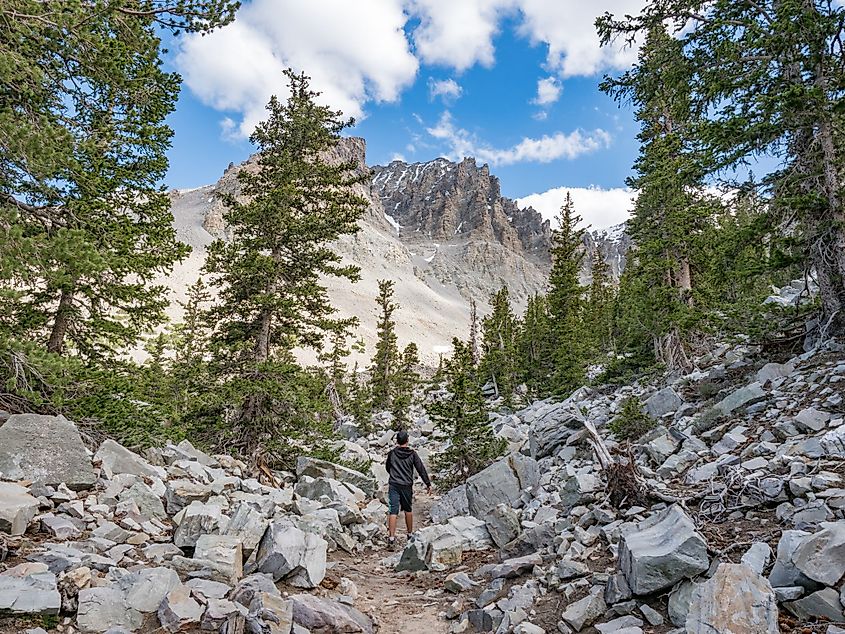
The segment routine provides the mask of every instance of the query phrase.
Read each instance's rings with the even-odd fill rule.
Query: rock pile
[[[35,547],[18,549],[23,561],[0,573],[0,611],[20,615],[73,615],[64,631],[85,633],[159,631],[258,632],[373,632],[372,621],[353,607],[294,589],[318,589],[327,572],[327,552],[341,549],[353,553],[372,546],[381,532],[387,508],[373,496],[379,486],[375,475],[361,473],[331,463],[303,458],[283,488],[267,486],[246,475],[245,465],[228,456],[208,456],[186,441],[139,455],[108,439],[91,456],[73,423],[57,416],[15,415],[0,428],[0,477],[14,482],[0,482],[0,529],[11,537],[35,532],[42,538]]]

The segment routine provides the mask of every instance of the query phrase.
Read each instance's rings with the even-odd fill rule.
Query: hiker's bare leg
[[[389,536],[394,537],[396,532],[397,522],[398,516],[396,515],[390,514],[388,520],[388,528]]]
[[[405,512],[404,517],[405,515],[405,522],[408,535],[409,534],[413,533],[413,512]]]

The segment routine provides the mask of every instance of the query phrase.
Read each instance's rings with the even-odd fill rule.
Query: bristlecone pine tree
[[[492,382],[496,396],[502,396],[506,405],[511,405],[518,378],[518,365],[516,355],[516,337],[518,329],[518,322],[511,309],[508,289],[504,286],[490,298],[491,313],[482,320],[482,357],[479,367],[482,380]]]
[[[419,363],[419,357],[418,346],[414,343],[409,343],[403,350],[398,370],[394,377],[394,395],[392,407],[393,427],[396,431],[407,428],[409,410],[413,399],[414,391],[420,380],[418,369]]]
[[[448,396],[443,400],[428,405],[428,414],[442,432],[447,443],[444,451],[434,457],[433,463],[440,484],[444,487],[450,487],[466,481],[469,477],[482,470],[503,453],[505,442],[494,436],[481,390],[477,368],[474,363],[469,345],[459,340],[453,339],[453,356],[444,362],[444,371]]]
[[[546,395],[554,370],[553,329],[548,310],[548,303],[545,295],[534,295],[528,299],[527,305],[522,319],[517,337],[517,347],[519,363],[519,372],[520,380],[525,383],[529,395],[536,398]]]
[[[395,393],[395,376],[399,368],[400,359],[393,315],[398,306],[392,301],[394,283],[389,280],[379,280],[379,294],[376,301],[380,311],[377,329],[377,340],[371,367],[371,407],[373,411],[389,410],[392,406]]]
[[[580,266],[583,256],[583,229],[578,228],[582,218],[575,211],[571,195],[567,193],[559,217],[559,227],[552,232],[552,245],[550,249],[552,261],[547,302],[552,331],[552,350],[554,367],[545,394],[565,397],[584,383],[586,348],[583,335],[582,316],[584,290],[579,281]]]
[[[636,285],[637,302],[626,308],[637,312],[637,320],[651,339],[656,360],[673,369],[689,368],[691,364],[686,344],[702,313],[695,300],[696,253],[703,230],[717,206],[705,190],[700,162],[687,148],[695,117],[690,101],[690,69],[683,57],[680,43],[660,25],[650,31],[642,48],[637,66],[617,80],[606,80],[602,87],[620,99],[630,98],[637,107],[637,118],[641,124],[641,153],[634,166],[637,176],[629,180],[629,185],[639,191],[628,230],[637,248],[631,260],[630,282]]]
[[[353,162],[330,163],[323,157],[339,140],[339,133],[353,122],[341,118],[341,114],[317,103],[307,76],[285,71],[291,93],[285,104],[274,97],[268,102],[268,118],[257,126],[250,139],[259,149],[256,171],[242,170],[237,174],[244,199],[227,196],[224,218],[231,230],[232,240],[216,240],[209,248],[206,268],[218,290],[218,304],[212,309],[216,324],[213,341],[218,372],[226,387],[225,399],[237,405],[227,443],[252,455],[259,444],[289,447],[290,434],[314,435],[313,419],[297,408],[295,377],[298,372],[290,352],[297,346],[319,347],[326,333],[345,329],[350,321],[336,319],[323,282],[323,275],[358,280],[358,267],[341,265],[341,257],[329,246],[341,235],[355,233],[368,201],[352,192],[351,186],[367,178]]]
[[[613,317],[615,293],[610,276],[610,269],[601,252],[597,248],[592,260],[592,277],[584,313],[584,322],[585,328],[589,335],[592,357],[599,358],[606,355],[613,350]]]

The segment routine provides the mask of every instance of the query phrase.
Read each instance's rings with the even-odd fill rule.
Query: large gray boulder
[[[632,591],[637,595],[645,595],[669,588],[682,579],[690,578],[707,570],[709,566],[706,542],[696,529],[693,522],[677,504],[648,518],[634,528],[624,532],[620,539],[619,552],[619,568],[623,572]]]
[[[37,499],[30,495],[29,490],[14,483],[0,482],[0,531],[12,535],[23,535],[40,507]]]
[[[128,606],[125,601],[124,595],[119,589],[107,586],[101,587],[86,588],[79,591],[77,615],[76,619],[79,630],[85,634],[101,634],[107,632],[114,627],[122,627],[131,632],[137,631],[143,623],[144,617],[142,613]]]
[[[774,592],[768,581],[744,564],[723,564],[719,565],[714,576],[703,583],[696,585],[693,591],[686,621],[686,634],[779,634],[778,611]]]
[[[202,535],[197,539],[194,554],[194,558],[208,563],[218,574],[222,578],[226,579],[231,583],[237,582],[243,575],[243,554],[241,541],[237,537],[220,535]]]
[[[445,494],[436,502],[432,506],[430,510],[430,516],[432,523],[437,524],[444,522],[453,517],[468,514],[469,510],[466,489],[466,485],[460,485],[450,490]]]
[[[529,430],[529,444],[531,456],[536,459],[554,455],[576,431],[583,428],[582,415],[570,404],[564,402],[554,405],[540,418],[531,423]]]
[[[314,478],[324,477],[352,484],[362,490],[368,497],[373,497],[377,488],[377,484],[375,478],[354,470],[326,461],[304,456],[300,456],[297,460],[296,471],[297,477],[308,476]]]
[[[518,506],[524,493],[533,490],[539,484],[539,471],[535,460],[521,454],[511,454],[491,464],[485,469],[469,478],[466,483],[466,490],[469,512],[476,517],[482,519],[499,504]]]
[[[807,577],[813,580],[828,586],[834,586],[845,574],[845,521],[825,524],[821,530],[803,539],[792,555],[792,561],[797,569]]]
[[[313,588],[320,584],[325,575],[326,565],[327,542],[321,537],[312,533],[307,533],[288,521],[272,521],[260,543],[256,552],[257,569],[261,572],[269,574],[277,581],[284,578],[296,587]]]
[[[61,607],[61,597],[57,589],[57,582],[56,577],[48,568],[46,564],[40,563],[23,563],[0,573],[0,612],[15,614],[50,615],[57,615]]]
[[[100,462],[102,470],[109,479],[118,474],[130,474],[140,476],[164,478],[167,473],[159,467],[155,467],[138,455],[111,439],[107,439],[100,445],[93,459]]]
[[[124,593],[126,605],[131,608],[143,613],[151,613],[157,611],[162,601],[170,591],[181,585],[178,574],[170,568],[160,567],[142,569],[123,576],[114,585]]]
[[[291,596],[293,619],[294,623],[304,628],[314,634],[372,634],[374,630],[372,621],[356,609],[334,601],[307,594],[300,594]]]
[[[63,417],[31,414],[18,414],[10,417],[0,429],[0,478],[8,480],[26,480],[52,486],[64,483],[72,490],[78,491],[91,488],[96,480],[91,461],[75,425]]]
[[[770,584],[774,587],[785,587],[800,586],[813,591],[819,584],[804,575],[801,571],[796,568],[792,560],[793,555],[800,544],[811,533],[797,530],[784,530],[782,534],[777,547],[776,560],[768,578]]]
[[[666,387],[654,393],[645,401],[644,406],[645,411],[652,417],[657,419],[667,414],[675,412],[684,402],[683,400],[672,387]]]

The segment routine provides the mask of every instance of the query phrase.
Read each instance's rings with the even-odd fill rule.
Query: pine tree
[[[519,372],[520,380],[526,385],[529,395],[536,398],[546,394],[554,371],[553,338],[552,326],[549,315],[547,301],[545,295],[535,295],[529,297],[524,314],[520,322],[520,326],[517,338],[517,357],[519,361]]]
[[[357,360],[349,378],[349,412],[352,416],[361,434],[366,435],[373,432],[371,402],[371,396],[368,382],[361,377]]]
[[[151,282],[187,254],[188,248],[176,240],[168,198],[161,183],[168,169],[167,153],[172,133],[165,120],[174,107],[179,89],[179,76],[162,70],[160,33],[164,31],[206,31],[232,19],[236,2],[174,0],[146,10],[131,2],[37,2],[30,0],[7,0],[0,7],[0,81],[5,87],[0,125],[3,150],[0,160],[0,295],[8,305],[2,326],[11,336],[41,343],[49,353],[81,355],[90,361],[114,357],[122,348],[136,344],[141,334],[163,321],[167,289]]]
[[[211,299],[209,292],[201,277],[187,289],[187,301],[179,303],[183,310],[182,322],[174,326],[170,344],[173,348],[172,373],[174,379],[177,420],[181,420],[191,409],[200,406],[199,401],[204,400],[206,392],[212,388],[209,367],[209,348],[211,328],[207,321],[207,307]]]
[[[549,316],[552,326],[552,349],[554,368],[545,392],[549,395],[565,397],[584,383],[585,378],[586,354],[582,329],[583,289],[578,279],[583,255],[583,229],[578,228],[582,218],[575,211],[571,196],[567,192],[559,217],[559,228],[552,231],[552,245],[550,249],[552,262],[547,299]]]
[[[344,329],[351,321],[336,319],[322,277],[329,276],[358,280],[358,267],[345,265],[330,245],[340,236],[356,232],[367,201],[353,192],[352,186],[367,178],[353,162],[328,162],[325,154],[339,143],[340,132],[353,122],[341,119],[341,114],[315,102],[319,94],[309,89],[309,77],[286,70],[291,95],[284,104],[274,96],[267,106],[268,118],[257,126],[250,140],[259,148],[257,171],[242,170],[237,174],[244,198],[226,197],[224,219],[233,234],[230,243],[219,239],[210,245],[206,266],[218,291],[218,300],[211,313],[216,322],[213,342],[217,371],[224,382],[227,401],[236,403],[231,444],[252,453],[259,444],[275,443],[280,449],[291,448],[283,436],[296,433],[315,437],[311,416],[298,407],[316,386],[296,365],[291,352],[295,346],[319,348],[326,333]],[[296,385],[297,380],[306,381],[307,385]]]
[[[584,321],[585,328],[588,332],[593,356],[599,358],[611,352],[613,348],[613,329],[614,291],[610,277],[610,270],[608,265],[600,251],[596,249],[592,261],[592,277],[585,308]]]
[[[638,65],[619,79],[606,81],[602,88],[619,99],[630,98],[637,107],[637,118],[641,124],[641,153],[634,166],[637,175],[628,184],[639,191],[628,230],[637,248],[633,255],[631,277],[636,278],[640,295],[631,309],[638,312],[637,320],[651,339],[656,360],[675,370],[691,367],[688,345],[690,333],[698,329],[704,308],[696,303],[696,256],[702,235],[717,203],[705,192],[700,158],[687,149],[697,119],[690,100],[690,69],[683,56],[680,42],[672,38],[660,24],[650,31],[641,50]]]
[[[480,354],[479,335],[478,320],[477,305],[475,299],[470,299],[470,335],[469,344],[473,357],[473,361],[477,366],[480,362]]]
[[[394,378],[394,395],[392,410],[394,429],[398,431],[407,427],[408,421],[408,412],[413,399],[414,391],[420,380],[418,369],[419,363],[418,346],[414,343],[409,343],[402,352],[399,368]]]
[[[687,67],[686,86],[691,109],[701,114],[693,141],[707,155],[706,172],[713,176],[732,171],[759,156],[775,155],[781,159],[781,166],[756,183],[759,192],[767,197],[779,220],[801,243],[807,273],[815,272],[820,286],[823,336],[845,332],[845,209],[843,199],[843,97],[841,89],[844,53],[845,9],[837,2],[762,0],[758,2],[714,2],[692,6],[684,2],[649,2],[638,17],[615,21],[608,14],[597,23],[603,43],[621,37],[630,40],[671,26]]]
[[[349,334],[348,329],[338,328],[329,334],[329,347],[318,355],[318,359],[325,364],[325,369],[328,379],[327,392],[334,408],[337,417],[342,417],[346,412],[346,406],[349,395],[349,390],[346,379],[346,359],[351,353],[351,349],[346,345]]]
[[[477,369],[473,361],[470,346],[454,338],[452,356],[446,361],[444,370],[449,394],[447,398],[429,405],[428,413],[447,440],[445,449],[434,457],[433,464],[440,483],[446,488],[463,482],[476,473],[482,470],[503,453],[505,443],[494,436],[483,397]]]
[[[493,384],[496,396],[503,398],[506,405],[510,405],[518,382],[516,351],[516,337],[518,329],[518,322],[511,310],[508,287],[503,287],[490,298],[491,313],[482,320],[482,347],[483,355],[479,366],[482,379]]]
[[[377,340],[371,368],[371,407],[372,411],[388,410],[392,407],[395,390],[395,377],[400,361],[393,315],[398,306],[392,301],[394,283],[389,280],[379,280],[379,294],[376,300],[380,313],[377,330]]]

